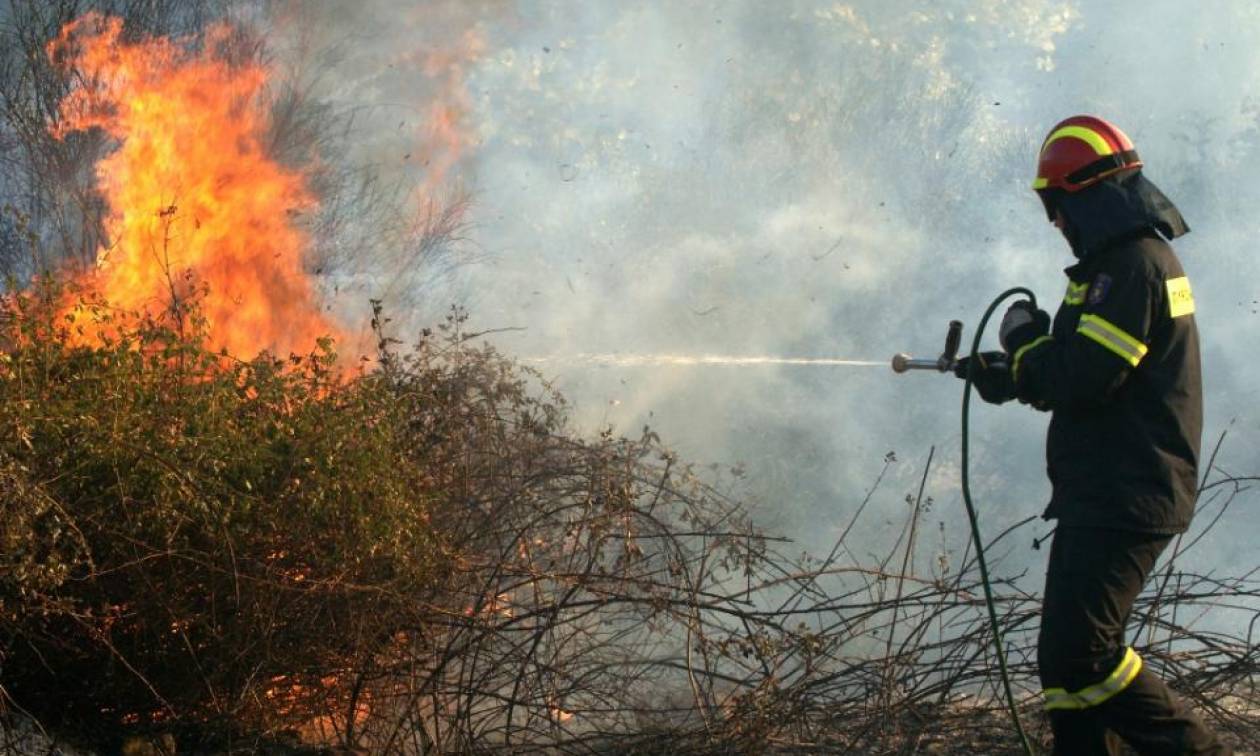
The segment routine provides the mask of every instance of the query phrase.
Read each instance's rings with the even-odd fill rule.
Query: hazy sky
[[[318,31],[316,43],[341,45],[324,85],[342,107],[363,106],[361,150],[389,171],[414,171],[412,122],[424,122],[434,101],[448,104],[460,140],[429,168],[474,190],[471,236],[478,260],[425,292],[416,317],[431,320],[453,301],[467,305],[477,328],[524,327],[496,338],[503,350],[522,357],[618,352],[886,359],[899,350],[934,358],[950,318],[974,327],[989,299],[1008,286],[1029,285],[1052,312],[1061,298],[1070,253],[1030,189],[1038,143],[1057,120],[1079,112],[1097,112],[1132,136],[1152,178],[1179,205],[1194,231],[1175,245],[1196,289],[1207,395],[1206,446],[1230,426],[1225,462],[1232,472],[1255,474],[1260,437],[1254,329],[1260,322],[1260,265],[1256,258],[1260,99],[1260,6],[1253,2],[978,0],[919,2],[372,2],[295,5]],[[930,524],[945,520],[952,543],[965,533],[957,477],[959,381],[931,374],[895,376],[885,367],[606,367],[550,361],[542,368],[575,403],[578,428],[591,432],[606,424],[631,435],[648,422],[685,456],[698,462],[747,463],[752,497],[764,523],[814,549],[827,548],[893,449],[898,457],[871,523],[872,554],[899,523],[930,447],[937,446]],[[1010,404],[976,409],[974,467],[986,533],[1041,510],[1049,493],[1043,470],[1044,415]],[[1238,526],[1255,524],[1253,496],[1231,516]],[[1012,559],[1041,559],[1027,550],[1031,529]],[[1223,544],[1227,558],[1247,558],[1236,544]]]

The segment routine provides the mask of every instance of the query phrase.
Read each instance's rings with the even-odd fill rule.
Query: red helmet
[[[1116,126],[1100,118],[1089,115],[1078,115],[1063,120],[1053,128],[1043,143],[1039,156],[1037,175],[1032,188],[1036,190],[1059,189],[1069,192],[1076,192],[1094,184],[1106,177],[1122,171],[1141,167],[1142,163],[1130,139]]]

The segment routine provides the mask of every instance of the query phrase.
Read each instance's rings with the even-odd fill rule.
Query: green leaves
[[[154,726],[229,737],[293,729],[355,710],[356,703],[442,685],[449,728],[473,727],[472,710],[500,710],[503,690],[528,688],[532,717],[556,718],[558,688],[598,677],[602,698],[629,693],[620,680],[620,643],[670,637],[672,623],[693,623],[695,606],[739,569],[741,579],[763,547],[732,501],[702,484],[646,427],[636,441],[608,431],[591,440],[568,434],[565,403],[536,375],[475,342],[459,309],[408,352],[378,332],[376,360],[350,373],[337,362],[330,342],[312,355],[239,359],[206,348],[193,300],[183,302],[177,329],[158,316],[119,313],[102,302],[76,303],[109,323],[109,339],[84,347],[84,336],[60,317],[76,294],[45,280],[37,289],[0,300],[0,656],[5,689],[45,723],[70,723],[91,739]],[[376,710],[381,737],[397,731],[386,717],[410,717],[405,708]],[[551,641],[522,643],[522,632],[541,638],[544,624]],[[373,321],[379,330],[387,320],[377,308]]]
[[[61,318],[73,293],[46,280],[39,290],[15,294],[0,304],[0,429],[0,499],[0,658],[5,660],[6,682],[46,696],[55,710],[60,658],[73,659],[79,674],[99,674],[112,682],[75,691],[93,727],[142,720],[169,707],[163,716],[199,719],[204,708],[231,700],[243,722],[273,719],[256,687],[278,675],[343,667],[362,652],[354,645],[402,622],[396,609],[433,592],[441,562],[429,514],[435,476],[417,452],[409,417],[420,409],[399,401],[399,383],[424,384],[414,361],[392,380],[371,372],[343,378],[329,342],[313,355],[240,361],[206,349],[201,333],[169,329],[160,318],[109,312],[111,339],[87,348]],[[362,588],[387,582],[395,605]],[[31,617],[61,617],[54,637]]]

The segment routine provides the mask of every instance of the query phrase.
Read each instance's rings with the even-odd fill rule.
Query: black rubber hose
[[[978,519],[969,488],[969,415],[971,391],[978,361],[980,341],[991,315],[1002,302],[1013,295],[1024,294],[1036,308],[1036,297],[1028,288],[1016,287],[1001,293],[987,308],[974,334],[963,395],[961,419],[961,463],[963,496],[970,523],[972,538],[976,551],[1004,693],[1011,718],[1020,739],[1024,753],[1030,756],[1034,753],[1021,723],[1011,686],[999,624],[978,524]]]

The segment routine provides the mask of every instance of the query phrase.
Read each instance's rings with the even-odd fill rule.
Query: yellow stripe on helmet
[[[1069,125],[1052,132],[1043,145],[1042,154],[1053,143],[1060,139],[1070,137],[1077,138],[1089,144],[1100,157],[1113,154],[1114,150],[1103,136],[1090,128],[1076,125]]]

